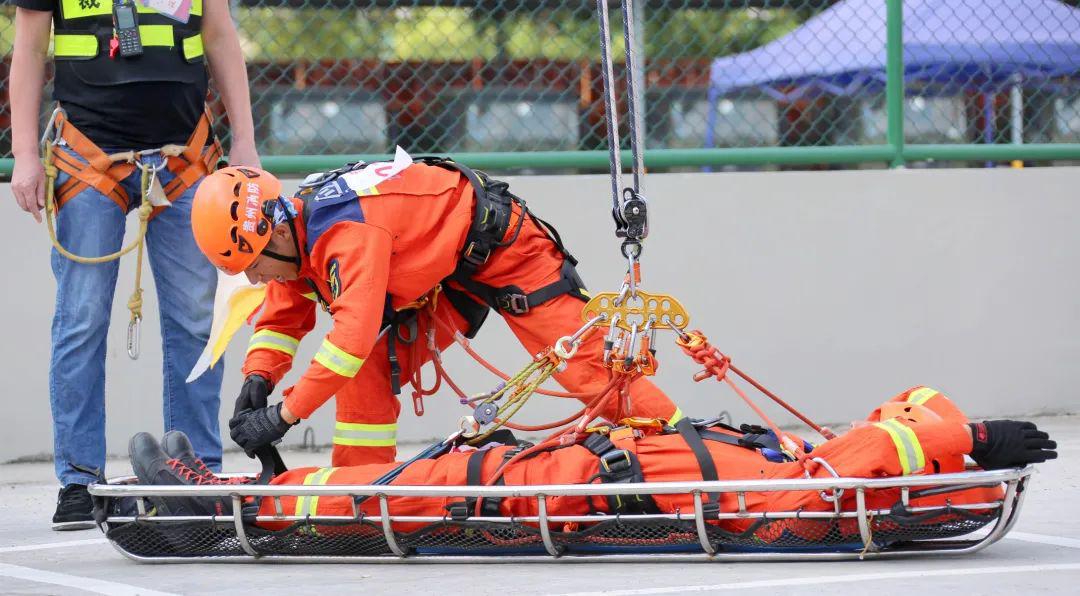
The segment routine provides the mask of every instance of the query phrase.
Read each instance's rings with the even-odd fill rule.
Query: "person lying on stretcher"
[[[521,444],[492,444],[481,449],[459,448],[436,458],[413,462],[391,483],[397,485],[517,485],[718,480],[779,480],[817,477],[889,477],[964,472],[966,454],[985,470],[1019,467],[1056,458],[1056,443],[1029,421],[997,420],[971,423],[946,395],[926,387],[915,387],[885,402],[845,434],[815,446],[806,443],[806,458],[785,457],[773,433],[746,425],[740,430],[715,422],[680,421],[675,428],[664,425],[641,425],[585,434],[575,445],[521,453]],[[131,463],[141,484],[182,485],[212,485],[230,482],[214,476],[196,459],[182,434],[167,433],[163,447],[146,432],[133,436],[130,446]],[[548,515],[693,511],[693,501],[689,493],[630,497],[548,497]],[[347,467],[294,469],[273,478],[272,485],[365,485],[394,468],[398,464],[371,464]],[[748,511],[831,511],[834,504],[822,500],[816,490],[746,493]],[[465,506],[461,498],[391,497],[388,502],[393,515],[441,516]],[[282,497],[282,509],[289,515],[354,515],[351,497],[321,497],[317,499]],[[228,499],[200,498],[152,498],[160,515],[208,515],[231,511]],[[1001,486],[969,488],[910,500],[911,507],[987,503],[1002,499]],[[536,515],[536,498],[485,499],[462,513],[501,516]],[[879,489],[866,492],[868,508],[890,508],[898,501],[897,489]],[[737,511],[739,506],[735,493],[723,493],[705,505],[715,511]],[[270,497],[259,503],[260,515],[273,516],[276,509]],[[377,514],[377,501],[371,498],[359,508],[367,514]],[[840,498],[843,509],[854,508],[854,490]],[[265,527],[285,526],[285,522],[259,523]]]

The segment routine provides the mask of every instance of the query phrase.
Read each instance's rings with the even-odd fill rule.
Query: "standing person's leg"
[[[220,392],[224,366],[222,361],[189,384],[186,379],[208,340],[212,323],[217,271],[200,251],[195,243],[190,222],[191,204],[197,185],[193,185],[150,221],[148,235],[148,253],[159,301],[163,359],[163,414],[165,430],[180,430],[189,437],[197,455],[213,472],[221,471],[222,444],[219,427]],[[163,185],[173,178],[172,174],[163,169],[158,175]],[[134,197],[138,196],[138,188],[128,191]]]
[[[78,529],[92,526],[89,496],[84,487],[95,480],[92,474],[74,469],[74,465],[104,472],[106,448],[105,443],[105,366],[106,344],[119,261],[100,264],[81,264],[66,258],[53,249],[51,257],[51,267],[57,283],[56,301],[52,326],[52,348],[49,372],[49,389],[53,420],[55,473],[64,487],[54,520],[54,529]],[[115,202],[92,188],[86,188],[68,200],[59,211],[57,219],[58,240],[65,249],[81,256],[93,257],[113,253],[121,247],[124,231],[124,214]],[[56,189],[68,181],[71,176],[61,171],[56,181]]]

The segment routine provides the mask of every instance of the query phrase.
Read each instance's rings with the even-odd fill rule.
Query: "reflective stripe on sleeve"
[[[909,475],[921,471],[925,466],[925,456],[917,437],[913,430],[894,419],[890,419],[873,425],[888,433],[896,449],[901,466],[903,475]]]
[[[334,445],[369,447],[391,447],[396,446],[397,423],[377,424],[348,423],[338,421],[335,425],[335,430],[333,441]]]
[[[669,426],[673,426],[680,420],[685,417],[684,413],[682,412],[681,408],[676,407],[676,409],[667,422]]]
[[[258,330],[250,339],[247,353],[257,349],[267,349],[279,351],[287,354],[291,357],[294,357],[299,345],[299,340],[288,335],[282,333],[269,330]]]
[[[295,512],[296,516],[316,515],[319,496],[301,496],[297,498]],[[325,485],[334,471],[339,468],[321,468],[305,476],[303,485]]]
[[[907,402],[919,405],[923,405],[933,397],[939,394],[939,391],[926,387],[922,387],[910,393],[906,400]]]
[[[314,360],[333,372],[341,376],[349,378],[355,377],[365,361],[348,353],[336,346],[325,338],[319,350],[315,355]]]

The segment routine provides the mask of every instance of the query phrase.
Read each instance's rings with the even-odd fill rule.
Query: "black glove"
[[[1047,432],[1039,431],[1034,423],[1009,420],[994,420],[970,424],[973,441],[971,456],[979,466],[986,470],[1020,467],[1032,463],[1038,463],[1057,458],[1056,442],[1049,439]]]
[[[230,420],[229,425],[233,441],[243,449],[249,457],[254,457],[254,453],[261,448],[279,441],[286,433],[292,425],[282,419],[280,412],[283,404],[279,403],[275,405],[253,410],[248,409],[240,412]]]
[[[260,374],[252,374],[247,376],[242,387],[234,407],[234,417],[244,410],[254,410],[264,408],[268,405],[268,398],[273,388],[272,383]]]

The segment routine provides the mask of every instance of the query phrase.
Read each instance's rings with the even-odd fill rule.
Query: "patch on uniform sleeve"
[[[329,264],[328,271],[329,281],[329,285],[332,297],[332,300],[337,298],[340,294],[341,290],[341,285],[339,269],[339,264],[337,259],[332,259]]]

